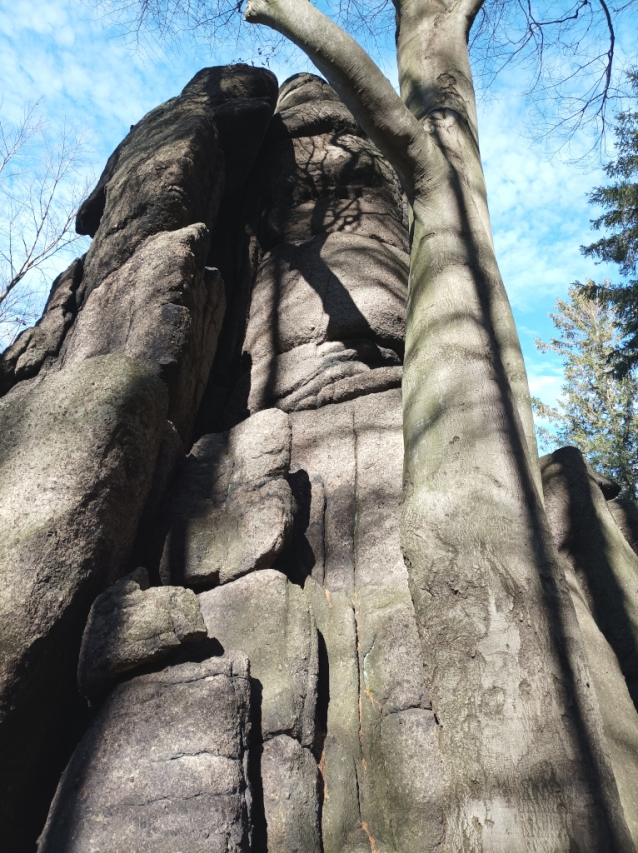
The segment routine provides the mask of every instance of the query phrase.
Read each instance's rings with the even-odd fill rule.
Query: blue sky
[[[38,101],[41,114],[53,125],[64,120],[81,134],[85,143],[84,173],[98,175],[110,153],[134,123],[157,104],[178,93],[200,67],[238,60],[242,51],[230,45],[212,54],[205,45],[171,50],[153,44],[135,52],[122,37],[97,16],[92,4],[66,0],[0,0],[0,86],[3,118],[17,121],[26,101]],[[553,330],[548,314],[573,280],[615,274],[615,270],[595,266],[580,254],[579,246],[592,240],[589,221],[593,214],[586,200],[587,191],[605,180],[601,167],[567,164],[551,139],[548,144],[534,143],[529,110],[517,84],[516,73],[510,72],[479,105],[481,144],[498,259],[517,321],[533,394],[552,404],[560,390],[561,370],[557,359],[536,352],[534,337],[549,337]],[[270,65],[281,81],[294,71],[313,70],[304,56],[295,51],[286,63],[275,56]],[[61,257],[49,268],[51,277],[69,261]],[[391,65],[385,65],[386,74],[392,75]]]

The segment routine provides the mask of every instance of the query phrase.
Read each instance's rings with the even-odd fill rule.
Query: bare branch
[[[249,0],[245,15],[247,22],[263,24],[283,34],[304,51],[339,94],[362,127],[393,165],[409,197],[413,195],[418,173],[422,170],[426,161],[425,151],[431,143],[420,124],[407,108],[390,83],[370,57],[353,38],[306,0]]]
[[[74,231],[75,214],[88,187],[79,185],[75,174],[81,163],[82,143],[63,125],[58,132],[51,133],[37,115],[37,105],[28,105],[20,122],[14,126],[0,121],[0,311],[2,326],[6,327],[10,310],[5,306],[24,304],[25,295],[34,294],[35,288],[31,285],[20,295],[8,299],[30,275],[42,270],[52,257],[80,239]]]

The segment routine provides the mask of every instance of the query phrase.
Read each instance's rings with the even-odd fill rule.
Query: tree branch
[[[247,22],[263,24],[281,33],[303,50],[338,93],[363,129],[387,158],[396,171],[409,198],[413,197],[415,188],[427,164],[426,154],[432,144],[428,135],[397,94],[388,80],[369,56],[353,38],[306,0],[249,0],[245,14]]]

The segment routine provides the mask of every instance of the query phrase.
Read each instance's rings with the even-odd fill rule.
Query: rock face
[[[129,260],[109,275],[100,286],[91,291],[78,317],[63,359],[64,366],[79,363],[87,358],[105,353],[123,353],[145,365],[162,378],[169,391],[168,417],[183,438],[187,438],[207,381],[215,352],[225,308],[223,283],[217,270],[204,268],[210,238],[204,224],[199,223],[176,231],[166,231],[147,238]]]
[[[638,644],[638,559],[614,522],[604,492],[614,498],[619,488],[594,472],[575,447],[566,447],[540,459],[546,508],[551,530],[560,552],[565,558],[565,572],[584,642],[594,687],[601,710],[608,748],[626,820],[633,838],[638,838],[638,729],[636,663]]]
[[[46,779],[60,761],[61,734],[76,715],[75,673],[83,628],[93,599],[121,573],[148,491],[163,430],[166,407],[166,389],[144,366],[121,355],[109,355],[90,359],[74,367],[15,388],[0,404],[0,608],[2,631],[0,662],[0,736],[3,833],[9,849],[19,850],[23,826],[31,827],[52,782]],[[41,780],[34,792],[34,777]]]
[[[237,654],[172,666],[159,673],[139,676],[115,689],[77,749],[60,782],[47,823],[38,846],[39,853],[136,850],[142,853],[174,853],[179,849],[196,853],[247,853],[250,849],[250,797],[247,780],[250,701],[249,666],[246,657]]]
[[[205,639],[207,634],[195,593],[181,587],[161,587],[149,588],[148,572],[141,568],[112,586],[94,601],[83,636],[78,668],[78,685],[81,692],[89,699],[101,698],[116,683],[120,674],[167,656],[171,650],[185,643],[197,642]]]
[[[290,457],[290,429],[287,416],[278,410],[262,411],[227,433],[203,436],[194,446],[188,458],[171,512],[171,525],[164,549],[160,570],[163,578],[196,586],[227,583],[255,569],[268,568],[285,546],[292,524],[292,495],[285,476],[288,472]]]
[[[32,853],[40,830],[39,853],[365,853],[419,853],[449,849],[443,808],[447,790],[438,746],[442,732],[427,691],[423,653],[399,541],[403,459],[401,385],[408,270],[408,236],[398,179],[331,88],[316,75],[298,74],[278,88],[271,72],[246,66],[202,69],[180,94],[142,119],[114,153],[78,217],[78,229],[95,237],[89,253],[56,279],[42,320],[0,357],[0,640],[0,732],[3,845],[11,853]],[[638,717],[630,693],[636,689],[637,558],[629,546],[632,510],[616,500],[617,486],[588,469],[576,450],[567,448],[543,460],[545,499],[580,625],[626,820],[638,841]]]
[[[265,570],[240,579],[230,584],[202,593],[199,597],[203,617],[210,636],[218,640],[224,649],[240,649],[251,660],[251,674],[260,695],[261,737],[267,739],[279,734],[286,734],[297,739],[303,746],[312,747],[315,737],[315,716],[317,696],[318,661],[318,642],[314,618],[302,590],[288,580],[284,574],[274,570]]]
[[[76,292],[82,280],[83,272],[83,259],[76,259],[67,270],[60,274],[53,283],[42,317],[33,328],[25,330],[18,338],[13,345],[0,355],[0,395],[6,393],[15,382],[30,378],[38,373],[42,365],[56,357],[59,352],[66,333],[72,323],[77,312]]]

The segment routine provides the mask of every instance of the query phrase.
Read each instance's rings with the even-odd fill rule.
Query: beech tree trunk
[[[397,0],[397,53],[401,91],[400,98],[367,54],[347,35],[306,0],[249,0],[246,19],[275,28],[303,48],[398,172],[411,206],[411,258],[404,381],[405,496],[402,543],[422,642],[428,686],[440,727],[440,743],[446,778],[447,851],[574,853],[634,850],[620,804],[575,613],[545,517],[527,380],[515,326],[495,257],[479,151],[476,112],[467,45],[468,31],[482,0]]]

